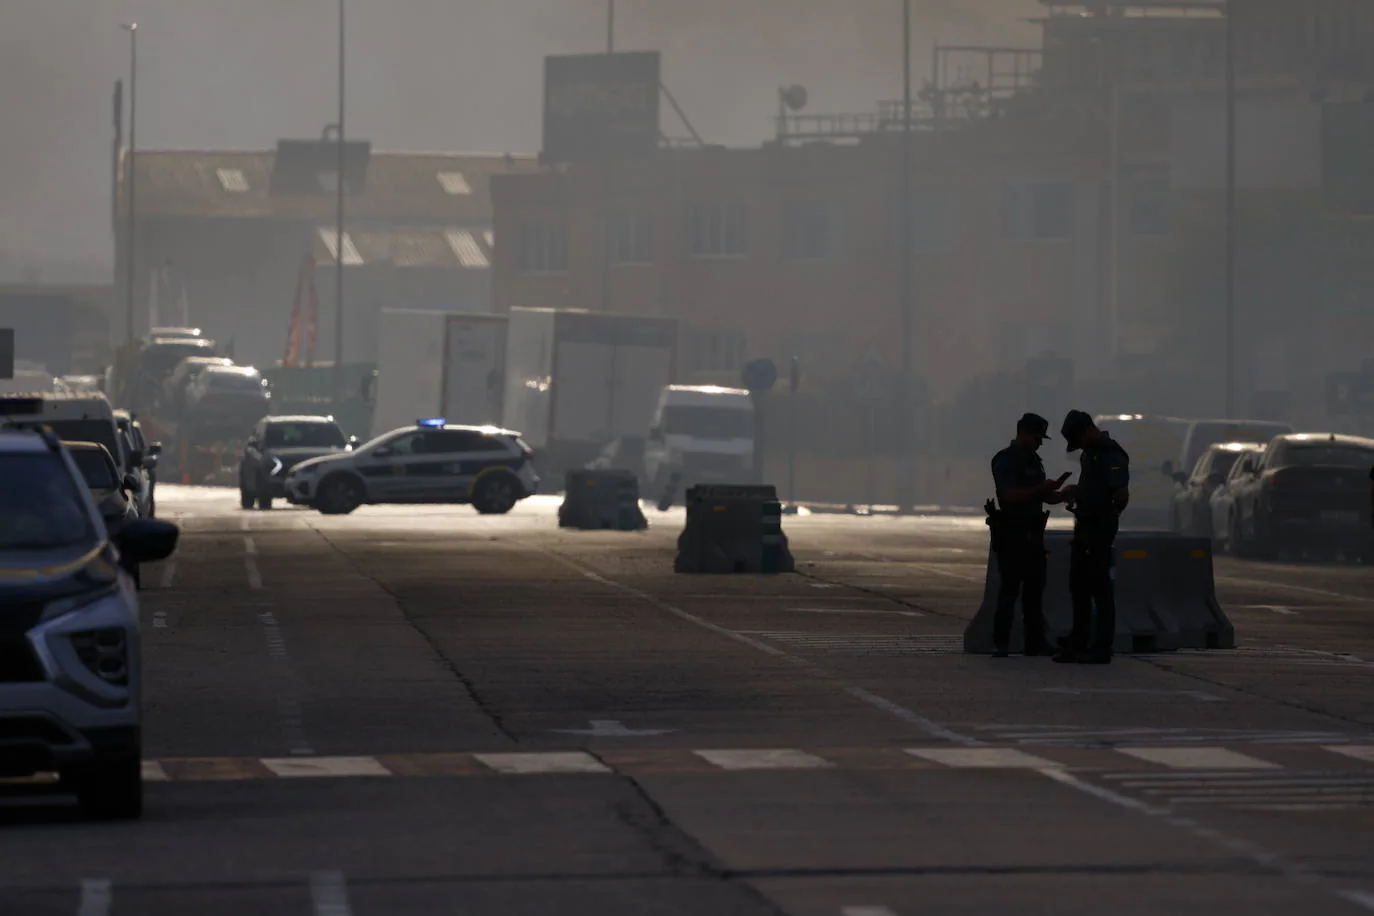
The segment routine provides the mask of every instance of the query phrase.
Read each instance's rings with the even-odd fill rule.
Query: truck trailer
[[[645,436],[662,390],[674,380],[678,329],[675,319],[602,314],[579,310],[513,308],[510,313],[507,346],[504,427],[520,432],[533,449],[542,476],[558,487],[565,471],[585,466],[615,439]]]
[[[481,426],[501,423],[505,375],[507,320],[506,316],[437,311],[395,309],[381,311],[379,318],[378,371],[372,427],[373,436],[416,423],[417,418],[442,417],[452,424]]]

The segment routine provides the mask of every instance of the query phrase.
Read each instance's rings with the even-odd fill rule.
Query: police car
[[[349,514],[363,504],[439,504],[470,503],[481,514],[506,514],[517,502],[535,493],[539,482],[533,466],[533,453],[517,432],[491,427],[455,426],[438,418],[417,421],[416,425],[393,430],[349,452],[305,460],[291,469],[285,481],[286,497],[291,504],[310,506],[325,514]]]

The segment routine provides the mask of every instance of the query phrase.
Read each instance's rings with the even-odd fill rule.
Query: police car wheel
[[[355,481],[343,476],[336,476],[325,479],[321,484],[314,505],[323,515],[344,515],[352,513],[362,504],[364,497],[361,486]]]
[[[489,475],[478,481],[473,491],[471,501],[475,509],[481,514],[506,514],[512,509],[518,500],[518,482],[512,475],[499,473]]]

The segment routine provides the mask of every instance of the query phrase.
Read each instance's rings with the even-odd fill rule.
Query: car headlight
[[[108,627],[72,633],[68,636],[79,658],[88,670],[106,683],[116,686],[127,686],[129,671],[129,650],[127,633],[123,627]]]

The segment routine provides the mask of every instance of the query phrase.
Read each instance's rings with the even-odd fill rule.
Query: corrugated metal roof
[[[270,190],[275,151],[175,151],[139,150],[135,160],[138,173],[138,208],[141,215],[236,218],[278,218],[323,222],[332,219],[336,203],[332,193],[272,194]],[[363,192],[349,195],[345,204],[351,219],[436,221],[458,226],[481,226],[491,223],[489,180],[495,175],[536,171],[539,166],[535,157],[373,151]]]
[[[434,270],[488,270],[491,262],[491,249],[482,245],[479,233],[458,228],[412,227],[389,228],[363,227],[345,232],[345,266],[360,266],[370,268],[424,268]],[[334,263],[334,229],[323,225],[318,229],[314,256],[319,263],[330,265]],[[356,265],[351,256],[356,253],[358,260]]]

